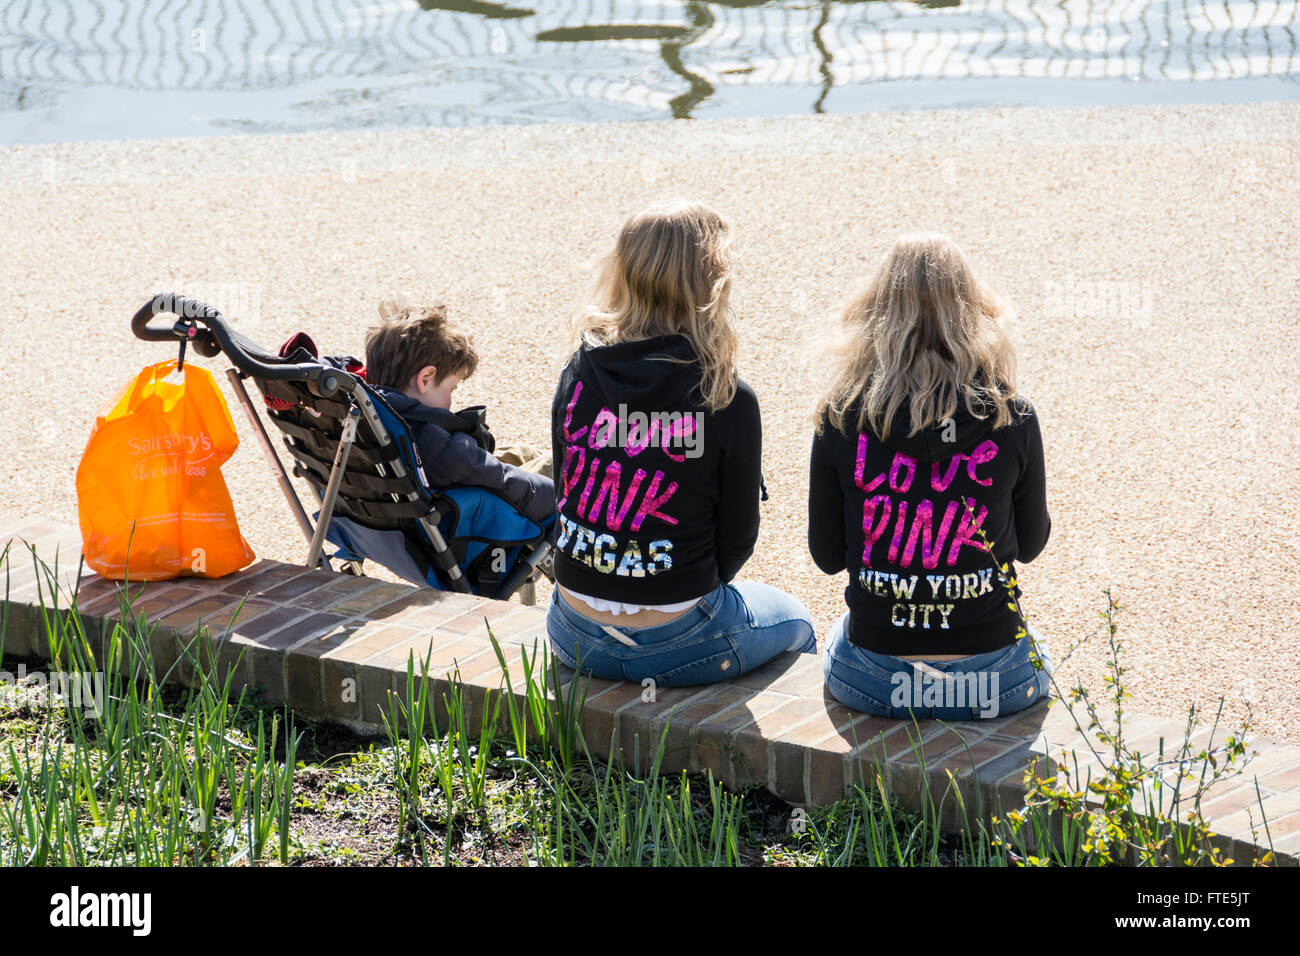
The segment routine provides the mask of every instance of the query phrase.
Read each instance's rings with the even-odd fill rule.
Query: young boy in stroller
[[[457,558],[481,592],[492,594],[492,583],[514,560],[515,551],[493,546],[534,537],[537,527],[548,537],[552,535],[556,517],[550,453],[522,443],[497,450],[495,439],[487,426],[484,406],[451,411],[454,390],[477,370],[478,357],[469,334],[449,321],[445,306],[416,307],[389,301],[380,305],[380,324],[370,329],[365,342],[365,366],[351,356],[323,356],[318,360],[358,375],[382,402],[408,425],[425,486],[455,501],[459,512],[449,536],[466,539]],[[340,548],[337,559],[372,559],[405,579],[441,587],[436,571],[393,532],[369,530],[346,517],[333,518],[326,537]],[[289,359],[316,355],[315,344],[301,332],[283,345],[280,356]]]
[[[495,441],[485,423],[483,406],[450,412],[454,390],[477,369],[478,357],[469,335],[449,322],[445,306],[405,307],[389,301],[380,306],[381,324],[371,329],[366,339],[364,379],[411,428],[429,487],[476,486],[492,491],[529,519],[547,528],[555,521],[555,497],[550,454],[527,445],[512,445],[495,455]]]

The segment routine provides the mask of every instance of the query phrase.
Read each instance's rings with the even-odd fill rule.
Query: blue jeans
[[[1020,711],[1047,695],[1052,664],[1042,640],[1031,628],[1030,636],[998,650],[948,661],[909,661],[894,656],[877,654],[849,642],[846,632],[847,612],[836,624],[824,651],[823,666],[828,690],[837,701],[855,710],[894,719],[969,720],[1005,716]],[[1044,668],[1036,669],[1030,656],[1032,640]]]
[[[553,591],[547,622],[552,650],[565,665],[582,671],[603,679],[640,681],[651,677],[659,686],[688,686],[728,680],[755,669],[784,651],[817,653],[814,629],[809,612],[796,598],[756,581],[721,585],[678,618],[658,626],[637,628],[610,625],[617,638],[605,626],[582,616]]]

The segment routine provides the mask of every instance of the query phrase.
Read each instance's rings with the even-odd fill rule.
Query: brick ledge
[[[660,690],[651,702],[639,684],[589,679],[580,727],[592,753],[605,758],[615,748],[627,764],[643,769],[667,727],[663,770],[707,772],[733,788],[758,783],[793,805],[827,805],[879,774],[902,804],[915,812],[927,787],[936,800],[954,780],[967,807],[979,807],[986,818],[994,807],[1015,808],[1023,796],[1023,774],[1030,761],[1100,769],[1063,703],[1054,700],[1000,720],[903,724],[851,711],[826,696],[818,657],[789,653],[730,683]],[[473,714],[487,693],[502,689],[501,667],[488,636],[489,623],[502,649],[516,694],[523,684],[523,658],[546,646],[545,609],[260,561],[243,571],[220,579],[183,578],[141,586],[132,610],[156,624],[151,641],[156,667],[187,683],[193,675],[184,651],[201,627],[212,637],[221,673],[234,670],[233,687],[253,689],[311,719],[343,724],[363,733],[379,733],[388,691],[405,696],[408,658],[428,659],[436,701],[457,667]],[[44,658],[41,589],[32,552],[58,575],[61,607],[66,608],[73,593],[90,637],[118,621],[120,585],[79,569],[80,539],[77,529],[57,522],[0,516],[0,551],[8,544],[5,656]],[[1257,738],[1247,774],[1219,783],[1202,806],[1224,854],[1246,864],[1262,853],[1250,828],[1258,816],[1257,781],[1279,864],[1295,864],[1300,853],[1300,747]],[[1138,750],[1155,750],[1159,740],[1182,741],[1184,723],[1125,712],[1127,738]],[[955,800],[943,800],[943,824],[950,830],[960,827]],[[562,667],[558,693],[565,693],[575,674]]]

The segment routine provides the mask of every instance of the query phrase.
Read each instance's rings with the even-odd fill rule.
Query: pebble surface
[[[1012,301],[1023,388],[1042,416],[1053,536],[1041,558],[1020,570],[1027,612],[1059,661],[1070,643],[1095,635],[1058,668],[1062,688],[1081,680],[1100,698],[1107,650],[1098,615],[1113,588],[1133,707],[1161,717],[1183,717],[1192,702],[1238,719],[1251,700],[1259,735],[1300,741],[1300,498],[1294,493],[1300,431],[1296,340],[1300,309],[1300,102],[1147,108],[962,110],[678,123],[532,126],[58,144],[0,149],[0,326],[3,511],[76,522],[75,470],[97,412],[140,367],[175,354],[170,346],[134,340],[127,320],[156,291],[180,291],[227,307],[242,333],[271,348],[303,328],[327,351],[358,353],[383,297],[443,302],[476,333],[481,370],[456,393],[462,404],[489,403],[498,440],[547,442],[550,399],[564,355],[568,317],[582,296],[592,259],[608,247],[625,217],[654,199],[686,195],[711,202],[734,223],[739,260],[735,297],[742,337],[741,369],[763,405],[767,489],[759,547],[742,574],[792,591],[809,606],[822,639],[841,610],[844,579],[822,576],[807,554],[805,517],[812,403],[821,383],[815,340],[898,233],[937,228],[962,244],[990,283]],[[246,537],[260,556],[302,561],[307,550],[234,399],[229,401],[244,444],[224,469]],[[229,396],[220,361],[191,357],[214,371]]]

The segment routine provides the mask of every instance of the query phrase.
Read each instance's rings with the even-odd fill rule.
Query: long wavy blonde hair
[[[712,412],[728,406],[734,397],[737,383],[735,365],[738,337],[732,323],[730,296],[733,269],[731,230],[726,221],[712,207],[696,202],[681,201],[653,206],[631,216],[623,226],[613,250],[600,262],[589,300],[574,318],[575,344],[608,345],[676,333],[685,335],[692,343],[702,370],[700,390],[704,405]]]
[[[816,404],[818,431],[826,418],[841,432],[870,430],[886,439],[898,409],[907,402],[913,435],[954,415],[960,402],[975,417],[994,416],[994,428],[1009,424],[1016,394],[1016,356],[1002,322],[1011,315],[1006,303],[979,280],[961,249],[943,234],[917,233],[900,237],[889,250],[874,276],[843,310],[836,338],[824,357],[829,383]]]

